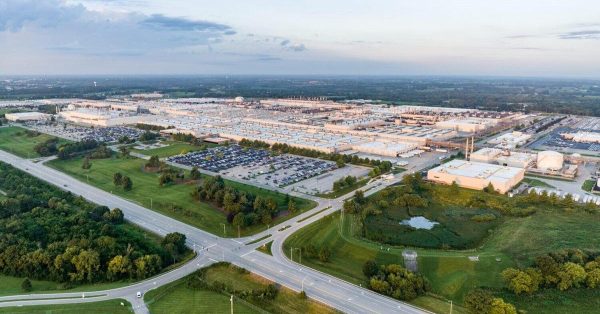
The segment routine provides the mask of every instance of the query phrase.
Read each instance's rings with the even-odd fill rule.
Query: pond
[[[423,216],[415,216],[405,220],[401,221],[400,224],[407,225],[414,228],[419,229],[425,229],[429,230],[433,228],[436,224],[440,224],[438,222],[432,221],[428,219]]]

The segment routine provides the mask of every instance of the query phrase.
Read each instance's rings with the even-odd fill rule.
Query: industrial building
[[[537,162],[537,169],[545,171],[559,171],[563,168],[564,158],[563,154],[553,151],[543,151],[538,153]]]
[[[147,116],[135,114],[128,111],[105,110],[87,109],[76,109],[78,110],[62,111],[58,115],[67,121],[78,124],[99,126],[104,127],[121,125],[134,124],[142,122],[146,120]]]
[[[52,115],[38,112],[21,112],[19,113],[7,113],[5,114],[5,118],[9,121],[16,122],[37,121],[45,121],[50,119]]]
[[[564,139],[580,143],[600,143],[600,133],[598,132],[580,131],[573,133],[562,133],[561,136]]]
[[[427,179],[431,181],[449,185],[455,183],[462,187],[479,190],[483,189],[491,183],[496,191],[503,194],[507,192],[515,186],[524,178],[525,170],[521,168],[503,166],[477,162],[456,159],[428,171],[427,175]]]
[[[525,144],[531,138],[530,134],[523,133],[523,132],[514,131],[512,132],[503,134],[488,141],[487,143],[496,145],[495,148],[508,149],[514,149]]]
[[[532,166],[536,161],[536,155],[531,153],[519,152],[515,152],[494,148],[484,148],[470,154],[470,160],[476,162],[480,162],[520,168],[528,168]]]

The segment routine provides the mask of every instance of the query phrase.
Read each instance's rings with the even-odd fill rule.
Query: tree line
[[[427,293],[431,288],[429,283],[422,275],[412,272],[397,264],[379,265],[373,260],[368,260],[363,266],[363,274],[369,278],[368,288],[372,290],[385,295],[401,300],[409,301]]]
[[[59,189],[3,163],[0,163],[0,189],[7,193],[6,198],[0,201],[0,246],[0,274],[61,282],[64,288],[74,284],[137,278],[140,279],[152,276],[181,258],[186,252],[184,235],[172,235],[165,237],[160,244],[151,237],[147,239],[141,230],[124,222],[123,213],[120,209],[110,209],[104,206],[98,206],[72,194]]]

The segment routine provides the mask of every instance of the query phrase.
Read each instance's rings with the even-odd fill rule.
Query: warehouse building
[[[50,119],[52,115],[38,112],[21,112],[19,113],[7,113],[5,114],[5,118],[9,121],[16,122],[37,121],[45,121]]]
[[[521,168],[503,166],[477,162],[472,162],[464,160],[453,160],[449,162],[432,169],[428,171],[427,179],[434,182],[450,185],[455,182],[462,187],[479,190],[483,189],[491,183],[497,192],[504,194],[514,187],[524,178],[525,170]]]
[[[470,155],[470,159],[471,161],[487,163],[520,168],[528,168],[532,166],[535,162],[537,157],[535,154],[520,152],[515,152],[494,148],[483,148],[475,152]]]
[[[488,141],[488,143],[496,145],[495,148],[509,149],[513,149],[523,145],[531,138],[532,135],[521,132],[515,131],[513,132],[507,133],[494,138]]]

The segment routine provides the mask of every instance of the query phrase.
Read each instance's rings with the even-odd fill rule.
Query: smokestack
[[[469,154],[468,155],[469,149],[469,139],[468,136],[466,140],[465,151],[465,160],[468,160]]]

